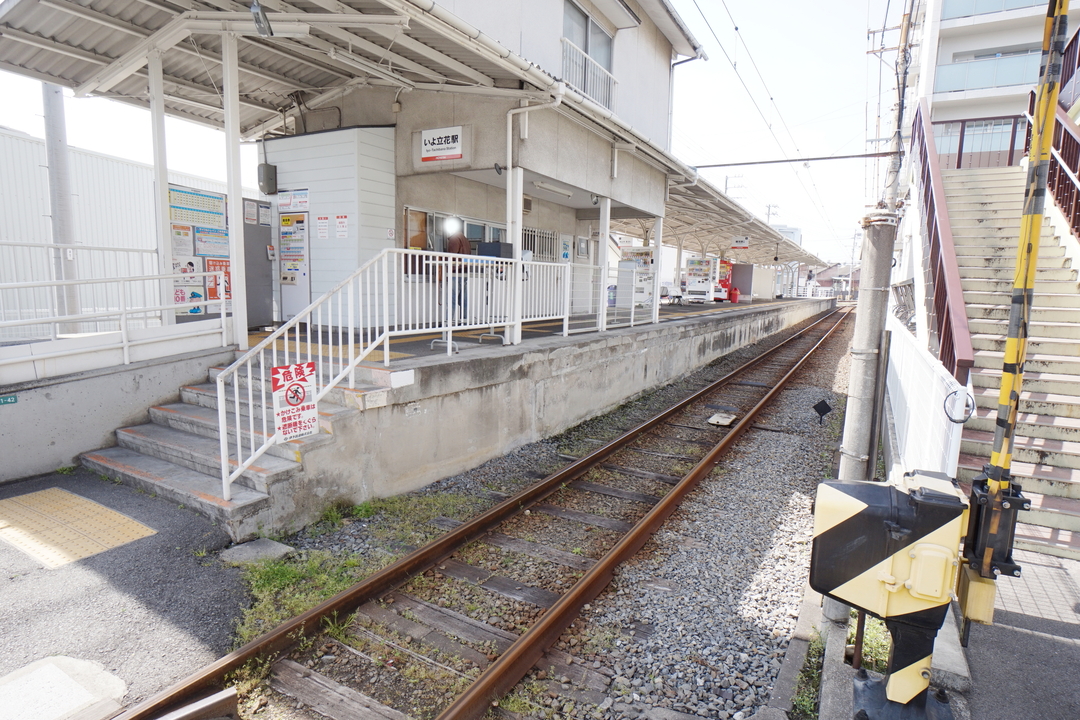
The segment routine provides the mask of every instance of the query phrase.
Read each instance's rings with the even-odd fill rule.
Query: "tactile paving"
[[[59,488],[51,488],[0,501],[0,538],[52,569],[156,533],[153,529],[105,506]]]

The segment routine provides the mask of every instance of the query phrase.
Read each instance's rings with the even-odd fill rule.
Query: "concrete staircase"
[[[1016,479],[1032,502],[1032,510],[1021,513],[1015,547],[1080,559],[1080,282],[1050,224],[1043,224],[1020,408],[1011,468]],[[943,175],[953,236],[975,354],[975,364],[971,376],[978,408],[963,432],[959,473],[961,481],[968,482],[988,462],[992,449],[1024,190],[1025,171],[1015,167],[945,171]]]
[[[358,368],[358,375],[375,375],[375,381],[387,381],[387,386],[366,384],[352,390],[336,388],[318,406],[320,433],[273,446],[232,484],[230,500],[224,500],[220,475],[220,451],[215,377],[225,368],[213,367],[208,369],[207,382],[181,387],[178,402],[151,407],[148,423],[116,430],[117,445],[81,455],[82,464],[113,479],[201,512],[225,527],[234,540],[250,539],[264,530],[279,530],[284,526],[301,526],[315,518],[295,513],[296,505],[290,497],[304,480],[306,455],[336,442],[335,429],[351,415],[388,404],[390,373],[382,369]],[[246,414],[239,429],[231,421],[228,430],[232,465],[236,467],[236,434],[240,431],[247,447],[253,434],[259,446],[266,437],[262,430],[263,414],[270,434],[274,431],[273,405],[255,408],[254,424],[249,426]],[[241,386],[246,387],[249,379],[240,377]],[[407,384],[395,377],[396,385]],[[285,517],[291,511],[295,517]]]

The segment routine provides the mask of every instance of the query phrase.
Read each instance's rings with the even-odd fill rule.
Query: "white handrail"
[[[594,59],[568,39],[563,36],[563,80],[575,88],[590,99],[608,109],[614,111],[616,94],[617,82],[614,76]]]
[[[46,316],[27,317],[14,320],[0,320],[0,330],[47,325],[51,327],[49,340],[61,339],[57,327],[79,323],[95,323],[105,320],[118,325],[114,328],[95,330],[91,333],[76,333],[100,335],[104,342],[88,346],[83,345],[46,352],[16,355],[0,359],[0,366],[82,355],[87,353],[119,349],[123,350],[123,364],[130,364],[130,348],[172,340],[221,334],[221,347],[229,345],[224,322],[226,315],[224,298],[210,299],[174,304],[156,303],[131,305],[129,301],[129,286],[138,283],[183,280],[195,278],[215,278],[220,288],[224,286],[225,273],[221,271],[210,272],[152,275],[116,278],[8,283],[0,283],[0,318],[9,312],[21,315],[24,311],[18,305],[16,295],[16,307],[8,311],[3,293],[7,291],[48,289],[62,287],[117,286],[116,301],[104,300],[107,308],[58,315],[53,308],[45,308],[50,314]],[[221,307],[221,322],[212,327],[193,330],[178,326],[161,337],[131,339],[132,316],[146,316],[187,309]],[[120,334],[119,342],[106,340],[108,335]],[[42,308],[31,308],[24,312],[39,312]],[[26,338],[26,345],[35,342],[34,338]],[[144,318],[141,326],[147,326]]]
[[[254,347],[218,375],[217,386],[222,489],[225,500],[231,498],[230,486],[281,438],[270,415],[272,400],[267,372],[276,366],[313,361],[315,365],[315,400],[322,399],[348,377],[350,389],[355,387],[355,370],[359,364],[382,345],[383,363],[389,366],[391,337],[440,333],[449,353],[454,350],[453,332],[507,326],[512,323],[513,281],[520,262],[508,259],[403,249],[385,249]],[[538,307],[527,319],[561,317],[566,308]],[[539,281],[544,263],[530,263],[525,273],[533,273]],[[230,427],[235,427],[235,440],[230,444]],[[547,277],[536,285],[552,286]]]

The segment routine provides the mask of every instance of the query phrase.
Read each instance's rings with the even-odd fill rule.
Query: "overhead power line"
[[[849,155],[837,156],[827,156],[804,158],[778,159],[770,160],[740,162],[716,164],[706,164],[693,166],[698,169],[717,168],[739,166],[771,164],[807,162],[830,160],[871,158],[880,157],[887,157],[896,154],[890,151],[881,152]]]

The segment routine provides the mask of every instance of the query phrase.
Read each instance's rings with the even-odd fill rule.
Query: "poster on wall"
[[[286,190],[279,189],[277,196],[277,206],[279,213],[296,212],[304,212],[308,211],[310,202],[309,193],[309,189],[303,187],[302,189]]]
[[[197,302],[205,299],[205,291],[201,284],[197,286],[182,286],[178,285],[174,287],[174,304]],[[174,311],[179,316],[184,316],[201,315],[205,314],[205,306],[197,306],[188,308],[179,308]]]
[[[349,216],[347,215],[335,215],[335,234],[336,238],[347,238],[348,234],[348,230]]]
[[[317,216],[316,221],[317,239],[324,240],[329,238],[329,216]]]
[[[171,225],[172,251],[174,256],[179,257],[188,257],[194,255],[193,232],[193,226],[173,223]]]
[[[203,276],[194,276],[194,273],[199,273],[203,272],[203,258],[192,256],[174,256],[172,259],[172,273],[181,275],[181,277],[174,280],[174,284],[178,286],[203,286]]]
[[[169,185],[169,210],[172,250],[172,273],[181,276],[173,280],[173,300],[175,304],[197,302],[206,299],[205,278],[195,274],[204,272],[206,268],[204,256],[229,256],[226,215],[227,203],[225,194]],[[206,314],[207,310],[204,305],[190,308],[177,308],[174,313],[178,317],[187,317]]]
[[[195,255],[209,257],[229,257],[228,234],[226,230],[213,228],[195,227]]]
[[[206,297],[210,300],[225,300],[224,307],[226,311],[231,311],[231,288],[230,261],[225,258],[206,258],[205,263],[207,272],[224,272],[224,288],[219,288],[217,276],[211,276],[207,278],[206,291]]]
[[[245,199],[244,202],[244,220],[245,224],[258,224],[258,201]]]

